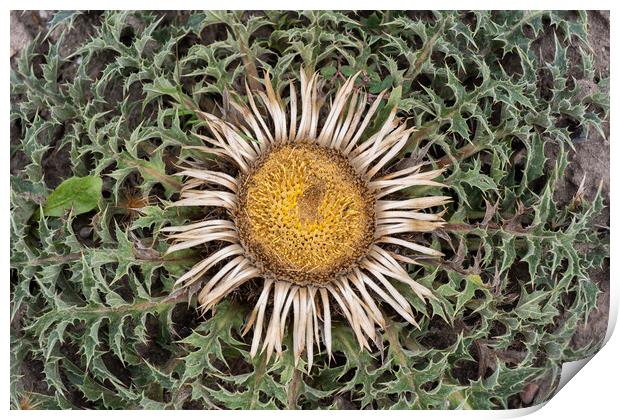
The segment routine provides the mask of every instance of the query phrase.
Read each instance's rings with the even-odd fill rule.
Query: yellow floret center
[[[351,268],[355,262],[365,255],[374,233],[374,197],[346,159],[336,151],[309,143],[297,143],[276,147],[261,158],[242,184],[237,219],[240,235],[245,248],[265,274],[299,284],[325,284]]]

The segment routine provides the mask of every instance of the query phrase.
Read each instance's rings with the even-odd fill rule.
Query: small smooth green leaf
[[[97,207],[97,203],[101,197],[102,183],[102,179],[97,176],[88,176],[84,177],[73,177],[66,180],[59,185],[49,196],[43,209],[44,215],[48,216],[57,217],[63,216],[66,210],[72,210],[75,215],[85,213]]]

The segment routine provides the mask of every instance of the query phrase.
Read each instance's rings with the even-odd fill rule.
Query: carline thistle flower
[[[268,360],[274,352],[280,357],[287,325],[292,323],[292,344],[296,365],[305,349],[310,370],[315,348],[322,341],[329,356],[332,350],[331,326],[334,304],[348,321],[362,349],[379,340],[376,327],[385,327],[385,319],[377,301],[386,303],[411,324],[417,325],[411,305],[392,283],[400,282],[409,286],[421,301],[432,297],[431,291],[411,278],[400,263],[415,263],[414,259],[386,249],[404,248],[427,256],[442,256],[438,251],[403,238],[401,234],[432,231],[443,225],[442,215],[423,210],[446,204],[450,197],[438,196],[399,199],[398,192],[413,186],[444,186],[435,180],[443,169],[422,171],[427,162],[389,173],[385,169],[403,148],[414,130],[396,117],[396,106],[392,109],[383,125],[367,139],[363,136],[386,93],[382,92],[369,104],[367,95],[353,86],[358,74],[348,79],[337,92],[327,111],[320,90],[323,82],[317,74],[310,76],[302,69],[300,73],[300,94],[298,99],[295,83],[290,82],[289,97],[285,103],[273,87],[268,73],[264,79],[265,91],[252,92],[246,84],[249,107],[240,101],[231,101],[230,105],[242,117],[229,122],[200,110],[194,110],[206,122],[211,136],[200,136],[207,145],[194,148],[231,162],[237,172],[236,177],[223,172],[205,169],[204,162],[192,162],[178,174],[185,178],[179,199],[172,206],[220,207],[226,215],[183,226],[165,228],[174,242],[167,253],[214,243],[220,246],[176,281],[177,286],[184,287],[204,283],[198,297],[200,308],[206,312],[234,290],[252,279],[263,287],[242,334],[254,328],[250,356],[266,350]]]

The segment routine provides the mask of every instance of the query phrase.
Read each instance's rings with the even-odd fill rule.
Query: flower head
[[[266,350],[268,359],[274,351],[280,356],[287,325],[292,324],[293,348],[296,363],[305,349],[311,367],[315,348],[322,342],[330,356],[332,308],[335,304],[349,323],[361,347],[370,348],[370,343],[378,340],[376,327],[385,327],[385,320],[378,301],[385,302],[410,323],[417,325],[410,304],[392,283],[405,283],[422,301],[432,296],[431,291],[411,278],[401,264],[416,261],[384,247],[403,248],[429,256],[442,256],[437,250],[400,237],[402,233],[432,231],[443,224],[442,216],[425,210],[448,203],[448,196],[434,196],[399,199],[398,192],[413,186],[444,186],[433,180],[441,174],[441,169],[423,171],[424,163],[394,172],[385,170],[406,144],[413,129],[395,117],[396,107],[377,131],[368,136],[367,130],[385,94],[381,93],[369,106],[367,96],[354,87],[356,76],[350,77],[337,92],[326,111],[320,92],[320,79],[316,73],[309,78],[302,69],[299,99],[295,83],[291,82],[287,104],[273,88],[268,73],[264,79],[265,92],[252,93],[247,87],[249,107],[237,100],[230,103],[240,117],[234,123],[196,109],[197,114],[206,121],[211,137],[201,136],[207,145],[198,149],[229,161],[235,169],[236,175],[206,169],[202,162],[194,162],[178,174],[186,179],[176,206],[221,207],[225,216],[203,220],[190,225],[166,228],[174,242],[168,252],[215,243],[220,247],[178,279],[177,284],[184,287],[203,281],[198,300],[202,310],[211,309],[228,294],[250,280],[257,280],[263,287],[257,302],[247,320],[244,332],[254,329],[250,355]]]

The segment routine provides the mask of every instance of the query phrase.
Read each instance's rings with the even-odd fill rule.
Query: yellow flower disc
[[[375,220],[373,195],[362,178],[358,176],[346,158],[336,151],[305,142],[300,142],[276,147],[259,159],[251,172],[242,180],[239,196],[236,221],[243,246],[266,277],[290,281],[299,285],[312,284],[321,285],[331,281],[352,268],[353,263],[365,255],[373,239]]]

